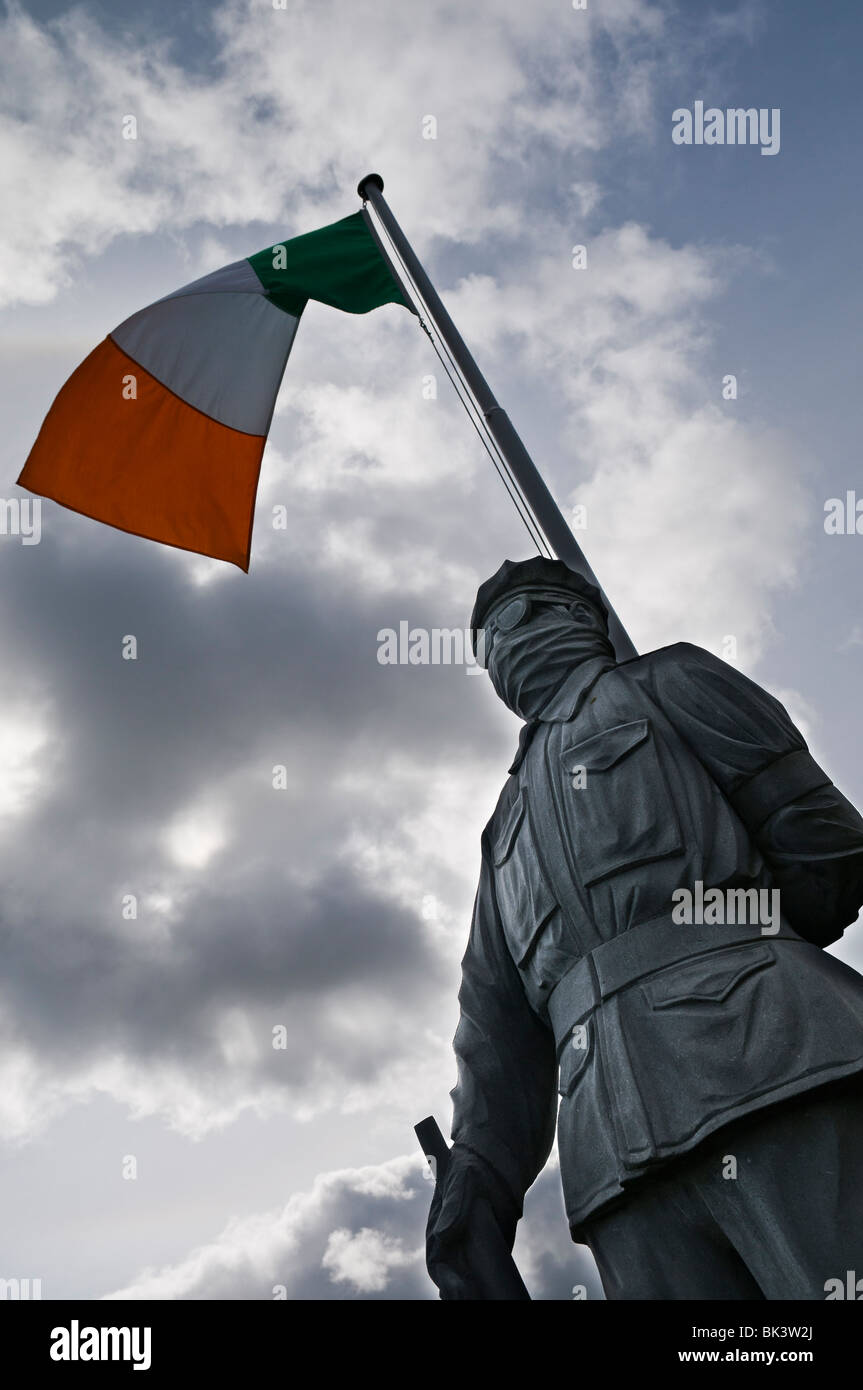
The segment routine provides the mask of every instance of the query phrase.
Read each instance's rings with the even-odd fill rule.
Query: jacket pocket
[[[526,966],[544,928],[558,905],[546,879],[530,837],[530,818],[528,812],[526,791],[522,788],[493,835],[492,842],[495,888],[507,943],[516,965],[522,968]]]
[[[615,872],[681,852],[683,846],[679,819],[660,761],[649,719],[645,718],[615,726],[567,747],[561,755],[564,775],[564,806],[579,872],[586,887]]]
[[[643,982],[642,989],[647,1001],[654,1010],[668,1009],[678,1005],[722,1004],[737,986],[754,973],[774,963],[776,957],[769,946],[755,944],[741,950],[723,951],[709,954],[697,960],[674,966]]]
[[[519,789],[518,794],[504,818],[501,826],[495,836],[493,846],[493,857],[495,866],[499,867],[508,859],[511,853],[525,814],[526,802],[524,791]]]
[[[609,1052],[612,1093],[627,1098],[626,1115],[637,1097],[639,1114],[647,1118],[650,1133],[643,1138],[636,1123],[622,1122],[624,1168],[633,1168],[691,1145],[699,1134],[716,1126],[719,1115],[734,1113],[795,1074],[796,1033],[786,1012],[774,943],[754,941],[737,946],[726,946],[668,967],[620,992],[609,1001],[619,1005],[619,1026]]]

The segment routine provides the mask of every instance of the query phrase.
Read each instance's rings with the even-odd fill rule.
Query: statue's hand
[[[452,1147],[445,1178],[437,1183],[429,1215],[426,1236],[426,1258],[428,1270],[444,1301],[482,1298],[469,1260],[468,1239],[472,1212],[478,1199],[487,1199],[510,1252],[514,1242],[516,1226],[521,1213],[503,1181],[485,1159],[462,1144],[457,1143]]]

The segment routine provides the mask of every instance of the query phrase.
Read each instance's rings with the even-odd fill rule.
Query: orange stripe
[[[254,505],[265,437],[238,431],[221,424],[181,400],[106,338],[75,371],[56,397],[18,480],[20,485],[90,517],[136,535],[234,563],[248,571]],[[131,375],[136,379],[136,399],[124,399],[123,391]]]

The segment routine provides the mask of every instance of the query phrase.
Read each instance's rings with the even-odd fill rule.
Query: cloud
[[[393,1271],[416,1262],[416,1254],[403,1250],[401,1241],[390,1238],[380,1231],[365,1227],[354,1233],[343,1227],[330,1233],[322,1260],[323,1267],[328,1270],[334,1283],[344,1283],[354,1292],[361,1295],[384,1292]]]
[[[395,307],[358,319],[313,305],[304,320],[264,465],[251,577],[114,533],[47,503],[38,568],[4,549],[3,634],[31,688],[31,710],[51,710],[52,754],[23,742],[28,792],[10,847],[17,865],[6,915],[10,1044],[23,1075],[46,1078],[38,1106],[29,1085],[12,1088],[10,1131],[22,1136],[68,1099],[103,1091],[190,1134],[284,1106],[309,1114],[390,1104],[404,1078],[446,1074],[459,957],[469,917],[479,831],[491,810],[517,727],[481,680],[454,668],[387,668],[376,662],[377,634],[385,626],[464,627],[477,582],[526,544],[444,379],[433,401],[420,388],[435,363],[413,319]],[[395,6],[368,28],[359,5],[325,32],[320,6],[294,6],[290,38],[280,13],[233,3],[213,14],[220,63],[189,77],[159,40],[133,51],[78,10],[43,28],[13,6],[6,61],[18,67],[7,132],[45,141],[47,116],[69,87],[88,87],[88,121],[64,121],[43,172],[61,179],[55,255],[44,255],[38,296],[63,283],[63,267],[123,232],[221,225],[277,214],[291,181],[302,190],[297,217],[327,220],[367,137],[403,171],[406,219],[453,245],[489,236],[489,271],[455,275],[447,300],[482,362],[533,412],[550,445],[548,475],[562,501],[588,505],[585,547],[643,648],[685,636],[714,645],[733,632],[749,666],[769,639],[771,597],[794,580],[804,511],[787,443],[740,422],[708,396],[703,375],[710,342],[703,314],[745,253],[673,246],[632,221],[591,235],[587,271],[573,271],[567,211],[491,196],[506,163],[539,144],[567,145],[563,109],[582,132],[588,201],[601,201],[588,154],[611,130],[596,115],[613,111],[628,66],[663,24],[658,8],[621,3],[583,26],[575,12],[536,25],[514,4],[451,27],[436,7],[413,14]],[[109,132],[111,111],[138,109],[147,179]],[[431,158],[449,197],[420,218],[423,181],[407,175],[406,151]],[[439,109],[438,141],[394,135],[419,110]],[[447,83],[424,87],[428,46],[453,63]],[[392,85],[367,83],[372,48],[379,63],[399,52]],[[196,248],[196,271],[229,244],[209,231]],[[5,263],[16,294],[32,294],[13,245]],[[276,152],[260,128],[276,122],[292,133]],[[599,22],[618,59],[610,68],[595,41]],[[19,227],[41,201],[19,189]],[[467,58],[480,22],[487,64]],[[135,633],[139,660],[121,660],[121,638]],[[272,528],[273,506],[286,506],[287,528]],[[287,1046],[273,1049],[272,1028],[285,1025]],[[286,768],[286,790],[273,789],[275,766]],[[130,894],[140,906],[131,920],[121,909]],[[142,200],[120,196],[130,180]],[[72,180],[58,166],[71,153]]]
[[[52,734],[50,714],[46,705],[41,710],[11,694],[0,708],[0,836],[5,818],[23,813],[45,789],[40,773]]]
[[[421,1158],[402,1157],[378,1166],[320,1174],[310,1191],[294,1195],[280,1212],[268,1212],[230,1222],[215,1242],[197,1249],[177,1265],[143,1271],[132,1284],[107,1296],[114,1299],[181,1299],[248,1298],[329,1299],[391,1297],[418,1299],[433,1297],[435,1292],[425,1272],[420,1235],[423,1228],[422,1206],[428,1202],[429,1185],[420,1176]]]
[[[771,640],[771,603],[792,585],[805,558],[811,503],[802,479],[810,462],[787,435],[736,417],[737,403],[722,402],[722,374],[713,366],[706,308],[726,283],[712,255],[695,246],[674,247],[634,223],[592,237],[585,271],[571,269],[563,243],[519,275],[467,277],[451,296],[454,313],[469,337],[501,360],[515,351],[530,386],[542,400],[551,380],[559,449],[548,470],[560,499],[586,507],[587,526],[576,535],[641,651],[685,638],[717,650],[725,636],[736,636],[740,663],[752,670]],[[750,261],[744,250],[724,252],[725,275],[741,270]]]
[[[377,1165],[320,1174],[309,1191],[295,1194],[281,1211],[266,1212],[230,1222],[217,1239],[190,1252],[185,1259],[162,1268],[143,1270],[131,1283],[105,1296],[114,1300],[205,1299],[426,1300],[438,1297],[424,1267],[424,1232],[432,1191],[422,1156],[401,1156]],[[572,1245],[566,1225],[556,1165],[552,1163],[529,1193],[514,1254],[534,1299],[571,1299],[574,1287],[584,1288],[589,1299],[604,1296],[588,1249]]]
[[[409,8],[395,1],[296,3],[281,11],[252,0],[232,0],[212,12],[209,39],[217,55],[207,71],[187,71],[164,39],[128,15],[119,32],[109,33],[80,6],[41,26],[15,2],[2,25],[3,106],[0,110],[0,162],[4,170],[5,202],[17,211],[0,248],[0,300],[46,303],[116,237],[189,232],[189,269],[211,259],[212,232],[191,231],[204,222],[215,228],[252,222],[282,224],[289,233],[344,214],[344,197],[371,162],[379,164],[400,190],[404,215],[428,234],[478,241],[494,230],[516,232],[520,218],[515,200],[500,196],[499,165],[521,166],[535,142],[566,151],[595,149],[610,137],[597,117],[590,51],[595,34],[611,38],[621,64],[631,43],[662,26],[661,10],[643,3],[608,5],[586,20],[548,1],[529,13],[516,0],[459,13],[457,24],[445,3]],[[429,114],[438,121],[437,140],[424,140],[422,121]],[[421,195],[422,183],[447,190],[445,199]],[[49,220],[44,215],[46,189],[51,191]],[[418,163],[427,167],[427,180],[417,180]]]

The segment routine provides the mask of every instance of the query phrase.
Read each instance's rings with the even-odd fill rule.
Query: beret
[[[590,603],[602,616],[607,628],[608,611],[598,587],[560,560],[536,556],[524,561],[505,560],[497,572],[479,587],[470,620],[471,639],[475,652],[476,648],[476,635],[489,611],[503,597],[525,591],[541,589],[561,590]]]

